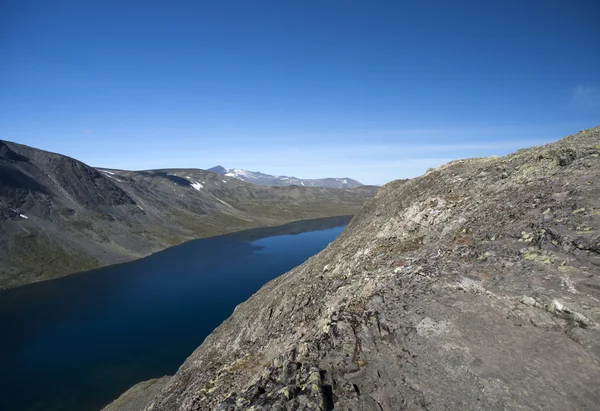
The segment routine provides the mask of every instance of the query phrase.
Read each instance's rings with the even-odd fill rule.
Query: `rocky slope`
[[[124,393],[115,401],[104,408],[103,411],[138,411],[144,408],[147,403],[147,398],[157,395],[170,379],[169,377],[164,377],[150,380],[137,384]]]
[[[9,142],[0,141],[0,268],[0,288],[14,286],[67,274],[108,264],[131,260],[191,239],[237,231],[249,228],[282,224],[295,220],[329,216],[354,214],[375,191],[377,187],[361,187],[350,190],[296,187],[263,187],[199,169],[182,169],[131,171],[96,169],[68,157]]]
[[[260,172],[241,169],[227,169],[221,166],[216,166],[207,170],[220,174],[256,184],[268,186],[287,186],[294,185],[308,187],[341,188],[352,188],[362,186],[361,182],[348,178],[332,178],[310,179],[302,179],[294,177],[284,176],[277,176],[266,174]]]
[[[600,402],[600,128],[596,127],[545,146],[522,150],[506,157],[473,159],[451,162],[413,180],[393,182],[384,186],[334,243],[304,264],[265,285],[202,343],[157,396],[147,397],[147,411],[194,410],[467,410],[595,410]]]

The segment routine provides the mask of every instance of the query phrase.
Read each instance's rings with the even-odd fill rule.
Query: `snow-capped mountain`
[[[210,171],[256,184],[268,186],[288,186],[293,185],[311,187],[340,188],[350,188],[362,186],[361,182],[348,178],[333,178],[311,179],[300,179],[295,177],[281,176],[275,176],[266,174],[259,172],[240,169],[227,169],[219,165],[207,170]]]

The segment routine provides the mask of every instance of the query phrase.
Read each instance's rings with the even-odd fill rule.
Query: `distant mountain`
[[[259,227],[278,225],[297,220],[355,214],[378,188],[366,186],[345,190],[302,187],[263,187],[205,170],[193,169],[176,169],[129,171],[91,167],[70,157],[0,140],[0,288],[15,286],[101,266],[131,260],[188,240]]]
[[[227,169],[219,165],[206,170],[219,174],[224,175],[229,171]]]
[[[355,180],[348,178],[333,178],[311,179],[300,179],[295,177],[283,176],[277,176],[266,174],[260,172],[241,169],[227,169],[219,165],[207,170],[216,173],[260,185],[269,186],[289,186],[293,185],[309,187],[338,188],[352,188],[362,186],[363,184]]]

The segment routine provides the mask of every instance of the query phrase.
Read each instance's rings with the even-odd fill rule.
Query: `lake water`
[[[339,235],[349,220],[349,216],[292,223],[279,227],[251,230],[230,235],[192,241],[132,262],[103,268],[58,279],[0,291],[0,411],[97,411],[137,382],[165,375],[172,375],[207,335],[232,313],[236,305],[247,299],[265,283],[298,265],[324,248]]]

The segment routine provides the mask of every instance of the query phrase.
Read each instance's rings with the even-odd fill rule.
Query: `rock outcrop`
[[[384,186],[333,244],[301,266],[267,284],[249,300],[239,305],[232,316],[213,332],[188,359],[157,396],[147,399],[147,411],[202,410],[546,410],[595,410],[600,400],[600,128],[593,128],[545,146],[522,150],[508,156],[454,161],[413,180],[393,182]]]
[[[142,411],[147,404],[147,398],[155,396],[166,384],[169,381],[170,377],[166,376],[163,377],[142,382],[133,386],[116,400],[104,408],[103,411]]]
[[[0,141],[0,268],[0,288],[16,286],[101,266],[135,259],[191,239],[223,234],[251,228],[278,225],[296,220],[354,214],[378,188],[365,186],[346,190],[300,187],[264,187],[244,182],[237,179],[198,169],[179,169],[136,171],[97,169],[69,157],[9,142]]]

